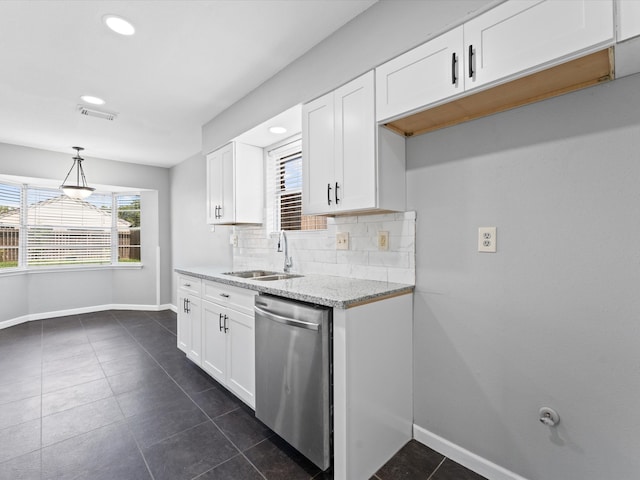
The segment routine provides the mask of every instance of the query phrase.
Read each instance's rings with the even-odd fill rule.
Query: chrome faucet
[[[285,273],[289,273],[293,264],[292,259],[293,258],[288,256],[288,244],[286,235],[284,230],[281,230],[278,243],[278,247],[277,251],[282,252],[281,244],[281,240],[284,240],[284,267],[283,269]]]

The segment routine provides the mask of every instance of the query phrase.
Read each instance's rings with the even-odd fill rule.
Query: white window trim
[[[54,190],[51,186],[11,182],[12,181],[0,178],[0,182],[21,188],[21,200],[19,250],[18,266],[0,269],[0,276],[8,276],[39,273],[117,270],[138,270],[144,267],[143,262],[128,262],[122,263],[118,262],[117,201],[117,195],[140,195],[142,211],[142,197],[141,192],[136,190],[116,191],[95,191],[98,193],[111,195],[112,201],[111,254],[111,263],[99,264],[57,265],[27,266],[27,233],[28,208],[27,191],[28,187]]]
[[[264,148],[265,156],[266,171],[265,180],[266,184],[265,193],[266,197],[265,206],[265,222],[267,238],[275,235],[279,235],[280,229],[278,212],[276,206],[275,178],[276,174],[275,169],[275,157],[283,158],[301,151],[302,134],[298,134]],[[293,238],[298,237],[325,235],[328,229],[322,229],[320,230],[287,230],[287,235]]]

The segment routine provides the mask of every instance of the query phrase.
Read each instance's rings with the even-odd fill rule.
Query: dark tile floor
[[[0,330],[0,479],[23,480],[71,479],[102,480],[178,480],[327,479],[332,475],[321,472],[255,418],[252,411],[188,360],[176,347],[176,315],[171,312],[108,311],[31,322]],[[376,480],[479,480],[483,478],[412,440],[372,478]]]

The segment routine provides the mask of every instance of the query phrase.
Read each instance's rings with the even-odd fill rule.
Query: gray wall
[[[228,239],[233,228],[225,226],[217,226],[214,231],[206,223],[206,166],[205,157],[201,155],[195,155],[171,169],[170,180],[172,201],[171,206],[172,232],[172,259],[174,268],[205,265],[231,269],[232,265],[232,248]],[[176,306],[176,294],[177,290],[176,275],[172,275],[172,303]]]
[[[0,303],[4,306],[0,312],[0,321],[16,318],[26,315],[115,303],[124,304],[154,305],[158,304],[156,257],[160,248],[160,304],[168,304],[171,300],[171,270],[169,169],[152,167],[86,157],[84,167],[90,184],[100,184],[152,190],[143,192],[141,200],[143,206],[142,229],[142,262],[144,266],[141,270],[116,270],[39,273],[0,276]],[[66,154],[38,149],[0,143],[0,170],[1,174],[47,179],[62,179],[71,165],[72,153]]]
[[[638,144],[640,137],[640,80],[637,76],[408,140],[408,208],[417,211],[417,286],[414,309],[415,424],[532,480],[599,479],[631,480],[637,478],[640,422],[639,338],[640,213]],[[203,127],[203,152],[208,152],[238,134],[297,103],[313,98],[425,40],[489,1],[382,1]],[[476,254],[477,227],[498,226],[498,254]],[[542,404],[557,408],[563,420],[555,433],[538,423],[537,410]]]
[[[418,211],[417,252],[417,282],[414,312],[415,423],[529,479],[635,480],[640,472],[640,422],[638,370],[640,366],[640,245],[640,157],[640,75],[407,140],[408,208]],[[498,226],[497,254],[477,253],[477,229],[481,226]],[[537,410],[546,404],[558,410],[562,420],[556,433],[537,422]]]
[[[424,42],[429,38],[446,31],[451,24],[458,24],[472,12],[484,9],[503,0],[381,0],[245,97],[203,126],[203,153],[208,153],[242,133],[295,105],[309,101],[343,84],[376,66]]]

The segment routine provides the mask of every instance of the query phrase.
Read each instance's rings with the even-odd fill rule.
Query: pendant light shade
[[[71,147],[76,150],[76,154],[73,158],[73,163],[60,188],[64,194],[71,198],[82,199],[89,197],[95,189],[88,186],[86,180],[82,164],[83,159],[80,155],[80,152],[85,149],[81,147]],[[67,183],[70,176],[75,167],[76,173],[76,180],[75,184]]]

